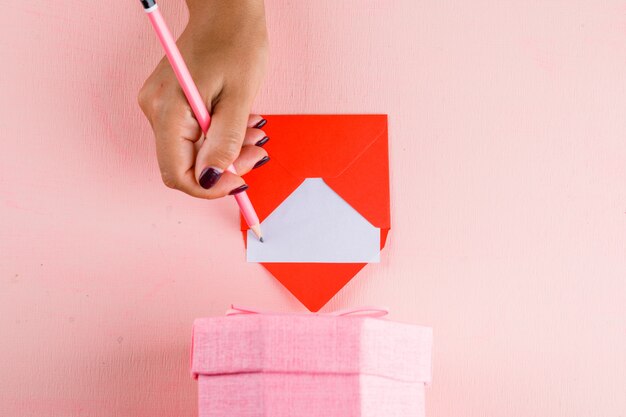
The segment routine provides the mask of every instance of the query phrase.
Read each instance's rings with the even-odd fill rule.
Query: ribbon
[[[386,316],[388,312],[387,308],[373,307],[363,307],[339,310],[334,312],[324,313],[286,313],[265,311],[241,306],[231,305],[230,309],[226,311],[226,316],[258,314],[271,315],[294,315],[305,316],[309,315],[322,316],[347,317],[348,316],[359,316],[373,318],[378,318]]]

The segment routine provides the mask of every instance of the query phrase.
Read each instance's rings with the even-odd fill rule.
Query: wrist
[[[265,27],[264,0],[186,0],[189,11],[189,26],[195,29],[210,28],[231,28],[235,31],[237,27],[260,26]]]

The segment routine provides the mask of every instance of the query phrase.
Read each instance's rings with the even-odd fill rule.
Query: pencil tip
[[[263,237],[260,237],[259,239],[262,244],[264,241]]]
[[[263,237],[259,223],[255,225],[251,226],[250,227],[254,234],[259,240],[261,242],[263,242]]]

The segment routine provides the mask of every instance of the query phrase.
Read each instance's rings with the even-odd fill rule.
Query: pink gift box
[[[199,417],[395,417],[424,416],[424,387],[431,379],[431,358],[432,332],[430,328],[393,322],[378,318],[353,315],[242,314],[213,318],[197,319],[194,324],[192,346],[192,372],[199,382]]]

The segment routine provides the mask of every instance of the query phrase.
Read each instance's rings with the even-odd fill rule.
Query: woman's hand
[[[177,189],[195,197],[211,199],[243,191],[247,188],[242,178],[225,170],[232,162],[240,176],[270,160],[261,146],[268,140],[261,128],[266,122],[261,116],[248,114],[265,73],[267,61],[267,36],[263,0],[188,0],[190,18],[187,26],[177,43],[182,54],[212,117],[210,128],[205,138],[166,58],[162,59],[139,92],[139,102],[154,131],[158,161],[163,181],[168,187]]]

